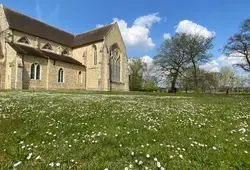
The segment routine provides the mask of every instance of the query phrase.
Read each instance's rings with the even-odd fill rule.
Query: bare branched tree
[[[237,57],[242,58],[244,62],[235,64],[235,66],[237,66],[241,68],[246,71],[250,72],[250,18],[249,18],[245,20],[241,25],[238,33],[237,33],[231,37],[229,39],[226,45],[224,46],[223,51],[228,57]]]

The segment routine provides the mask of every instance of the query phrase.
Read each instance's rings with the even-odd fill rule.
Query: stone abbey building
[[[0,4],[0,89],[75,89],[98,90],[108,91],[110,90],[129,91],[128,80],[128,60],[126,52],[126,48],[124,43],[117,23],[105,26],[82,34],[76,35],[69,33],[32,18],[10,9]]]

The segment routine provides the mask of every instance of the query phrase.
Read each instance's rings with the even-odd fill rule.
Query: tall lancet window
[[[91,46],[93,47],[93,55],[94,65],[97,65],[97,49],[96,45]]]
[[[58,82],[62,83],[63,81],[64,83],[64,73],[62,68],[60,68],[58,72]]]
[[[111,47],[110,58],[110,78],[112,82],[120,82],[120,54],[121,56],[120,51],[117,45],[116,44]]]
[[[37,63],[33,63],[31,66],[31,71],[30,76],[31,80],[40,80],[40,76],[41,78],[40,73],[40,65]]]

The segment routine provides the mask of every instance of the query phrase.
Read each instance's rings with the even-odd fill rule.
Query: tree
[[[131,59],[130,60],[129,65],[130,79],[129,84],[131,92],[132,91],[136,91],[141,90],[143,82],[143,73],[145,69],[145,65],[144,64],[141,60],[142,59],[137,58],[133,58]]]
[[[219,84],[218,73],[214,72],[206,71],[201,69],[197,69],[197,78],[199,86],[198,88],[202,91],[202,93],[208,92],[212,93],[217,91]],[[195,88],[193,82],[194,78],[193,77],[193,68],[187,68],[182,74],[179,80],[180,80],[180,83],[182,90],[186,91],[186,94],[188,90],[195,90]]]
[[[214,47],[213,46],[212,42],[214,38],[215,37],[205,37],[201,35],[195,35],[183,34],[182,38],[182,42],[186,48],[185,53],[185,54],[189,59],[189,61],[193,68],[193,72],[194,82],[195,91],[198,92],[198,82],[197,71],[199,68],[198,66],[201,64],[208,62],[212,56],[206,52]]]
[[[142,89],[140,90],[147,91],[157,91],[158,89],[157,85],[158,83],[158,78],[157,67],[153,64],[155,63],[147,62],[143,62],[142,60],[143,64],[143,68],[144,66],[143,73],[143,82]]]
[[[195,89],[193,87],[193,82],[192,84],[193,78],[193,73],[192,68],[187,68],[187,70],[186,68],[182,74],[181,73],[180,80],[180,84],[183,90],[185,90],[186,94],[189,90]]]
[[[186,36],[182,34],[177,34],[174,36],[170,38],[172,39],[167,39],[161,46],[159,52],[159,54],[154,57],[155,62],[158,67],[163,71],[161,72],[168,72],[170,77],[171,77],[171,92],[174,92],[176,84],[177,79],[179,75],[183,71],[188,60],[187,59],[185,52],[186,48],[184,43],[183,42],[183,36]]]
[[[219,76],[220,78],[220,86],[222,89],[224,91],[234,87],[234,83],[236,79],[234,71],[232,68],[225,66],[226,67],[222,67],[220,70]]]
[[[234,57],[241,58],[243,59],[243,63],[238,63],[234,65],[237,66],[241,68],[246,71],[249,71],[250,73],[250,18],[249,18],[244,21],[243,22],[240,26],[238,33],[235,34],[231,37],[229,39],[226,45],[224,46],[223,51],[228,57]]]

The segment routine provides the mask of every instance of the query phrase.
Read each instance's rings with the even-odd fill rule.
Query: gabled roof
[[[108,25],[91,31],[77,35],[75,36],[74,43],[74,47],[77,47],[82,45],[83,44],[88,44],[99,41],[104,39],[104,38],[112,27],[113,27],[114,24],[110,24],[112,25]]]
[[[113,24],[96,29],[82,34],[76,35],[67,32],[52,26],[20,13],[8,8],[4,6],[4,11],[10,28],[16,30],[29,34],[42,38],[67,46],[72,47],[72,48],[82,46],[90,43],[99,41],[103,40],[109,31],[113,26],[115,24]]]
[[[17,44],[12,42],[7,43],[18,53],[28,55],[35,56],[43,58],[52,59],[52,60],[61,61],[78,65],[82,65],[83,64],[73,58],[71,57],[66,56],[57,54],[55,53],[49,52],[42,50],[37,49],[24,45]]]
[[[71,34],[51,26],[40,21],[39,21],[27,16],[20,13],[12,10],[6,7],[4,7],[5,14],[10,28],[23,32],[46,39],[62,44],[68,46],[72,47],[73,41],[75,36]]]

